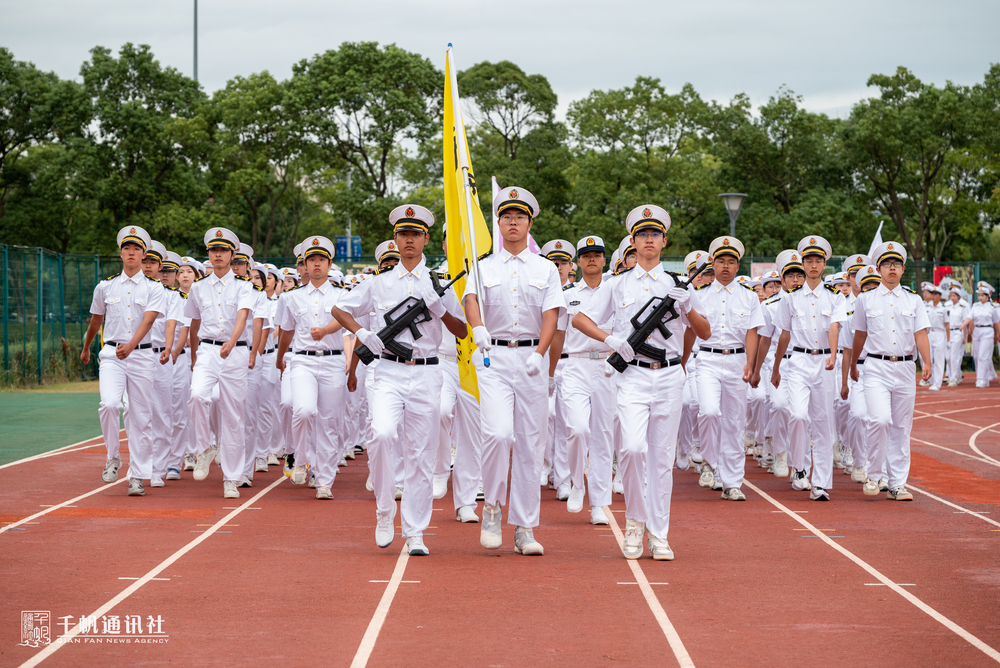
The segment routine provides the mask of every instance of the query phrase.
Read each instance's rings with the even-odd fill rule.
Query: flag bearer
[[[85,365],[89,363],[91,344],[100,329],[102,333],[102,345],[99,355],[100,370],[99,379],[101,397],[99,415],[107,453],[107,462],[101,478],[106,483],[116,482],[121,462],[119,451],[119,425],[123,393],[128,393],[130,405],[129,429],[126,434],[129,442],[128,496],[144,496],[142,481],[152,477],[152,414],[154,407],[154,377],[157,357],[152,350],[150,331],[155,319],[166,310],[164,290],[159,282],[143,275],[142,262],[151,246],[151,240],[147,232],[138,226],[128,226],[118,231],[117,242],[123,264],[123,271],[99,283],[95,289],[91,307],[92,318],[86,334],[80,360]]]
[[[544,371],[544,360],[565,305],[555,264],[530,252],[527,246],[528,234],[539,211],[536,198],[524,188],[508,187],[495,196],[494,209],[504,241],[503,249],[479,262],[482,293],[475,295],[475,280],[468,280],[463,301],[476,346],[492,361],[488,368],[483,360],[476,361],[482,412],[482,469],[485,501],[481,531],[481,545],[490,550],[502,546],[502,506],[506,498],[508,471],[511,479],[508,523],[515,525],[515,552],[541,556],[544,548],[535,540],[532,529],[539,523],[540,499],[540,479],[546,422],[548,376]]]

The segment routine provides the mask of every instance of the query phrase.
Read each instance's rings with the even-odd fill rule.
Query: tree
[[[367,232],[365,245],[370,249],[391,233],[387,214],[399,200],[392,181],[407,154],[404,144],[428,142],[439,129],[444,76],[427,59],[392,45],[381,47],[374,42],[354,43],[346,42],[337,50],[331,50],[295,65],[289,87],[289,107],[320,160],[341,170],[345,178],[348,169],[353,177],[352,188],[334,203],[336,211],[351,215],[354,222]]]

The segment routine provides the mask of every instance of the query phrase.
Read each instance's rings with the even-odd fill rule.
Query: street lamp
[[[725,193],[718,196],[724,199],[723,201],[730,218],[730,236],[735,236],[735,224],[741,209],[743,202],[747,195],[738,193]]]

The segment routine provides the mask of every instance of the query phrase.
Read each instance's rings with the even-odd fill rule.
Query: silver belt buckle
[[[650,365],[650,369],[660,369],[661,367],[661,363],[657,362],[652,362]]]
[[[512,348],[517,348],[519,342],[516,340],[510,340],[512,341],[508,341],[507,347]]]
[[[897,356],[894,355],[889,357],[889,361],[896,362],[899,360],[898,356]]]
[[[601,359],[601,352],[597,351],[591,351],[589,357],[591,359]]]
[[[724,349],[721,351],[723,355],[727,355],[731,354],[731,349]]]
[[[407,365],[416,365],[416,360],[414,359],[410,359],[412,360],[405,361],[404,364]]]
[[[809,352],[809,354],[813,355],[817,355],[821,354],[821,350],[817,349],[810,349]]]

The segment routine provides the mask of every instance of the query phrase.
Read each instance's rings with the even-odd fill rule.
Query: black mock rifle
[[[669,296],[664,298],[658,297],[651,297],[631,319],[634,331],[626,340],[636,355],[641,354],[661,364],[667,362],[665,351],[646,342],[654,330],[658,330],[666,340],[673,335],[665,324],[679,316],[675,308],[675,300]],[[695,273],[686,281],[679,281],[676,287],[687,288],[695,278],[710,266],[708,262],[709,256],[705,255],[698,262]],[[620,373],[624,372],[629,364],[616,352],[607,358],[607,362]]]
[[[395,340],[396,336],[408,329],[415,341],[423,336],[416,325],[432,320],[428,307],[423,299],[410,296],[386,312],[384,318],[386,325],[376,334],[383,343],[386,351],[405,362],[411,361],[414,350]],[[442,298],[456,281],[466,274],[464,270],[442,287],[438,274],[431,271],[430,276],[435,292]],[[354,352],[365,365],[369,365],[376,357],[368,347],[363,344],[354,349]]]

